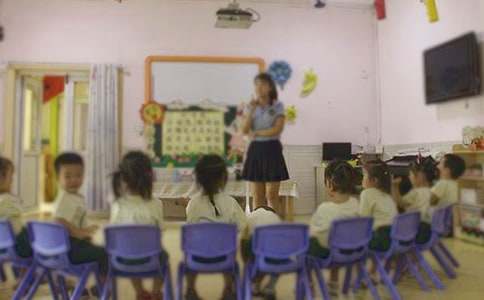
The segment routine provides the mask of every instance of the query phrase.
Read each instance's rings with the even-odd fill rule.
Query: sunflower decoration
[[[160,124],[164,121],[163,120],[165,110],[164,106],[154,101],[149,101],[151,102],[144,103],[141,108],[140,110],[140,114],[142,119],[145,124],[155,125],[156,124]]]
[[[288,122],[291,123],[295,123],[295,121],[297,117],[297,110],[295,106],[293,105],[289,106],[286,109],[285,115]]]

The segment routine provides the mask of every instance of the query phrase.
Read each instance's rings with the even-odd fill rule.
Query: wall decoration
[[[314,90],[316,87],[318,83],[318,76],[312,69],[305,72],[305,73],[302,90],[301,93],[301,97],[306,97],[310,95]]]
[[[439,17],[436,2],[436,0],[424,0],[424,4],[426,5],[427,13],[429,22],[433,23],[439,21]]]
[[[280,88],[283,89],[285,85],[291,77],[292,73],[292,69],[290,65],[285,61],[274,61],[270,66],[268,72],[272,77],[273,79]]]
[[[385,0],[375,0],[374,4],[376,12],[377,18],[379,20],[384,20],[386,17],[386,7]]]
[[[152,156],[154,165],[158,167],[172,167],[193,168],[200,157],[205,154],[218,154],[226,158],[229,165],[234,164],[244,151],[239,148],[239,143],[235,142],[238,138],[240,125],[234,124],[241,121],[237,119],[237,107],[213,103],[207,99],[196,105],[185,106],[182,101],[166,105],[161,123],[145,126],[144,136],[148,151]]]
[[[140,114],[142,119],[145,124],[161,124],[163,120],[164,113],[165,107],[160,104],[154,101],[150,101],[143,104],[140,110]]]
[[[297,117],[297,110],[295,106],[293,105],[286,107],[286,111],[285,113],[286,119],[288,123],[295,123],[295,121]]]

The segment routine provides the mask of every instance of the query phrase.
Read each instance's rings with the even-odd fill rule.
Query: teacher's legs
[[[266,187],[265,183],[261,182],[254,182],[252,183],[253,197],[253,205],[252,210],[254,210],[259,207],[262,206],[267,206],[266,193]]]
[[[270,207],[274,209],[279,216],[283,216],[283,212],[282,205],[279,195],[280,186],[280,182],[270,182],[266,184],[266,198],[268,202]]]

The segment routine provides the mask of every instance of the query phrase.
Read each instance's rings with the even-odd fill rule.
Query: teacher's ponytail
[[[228,173],[225,162],[220,156],[216,155],[204,155],[198,162],[195,168],[195,174],[197,183],[202,189],[204,194],[208,197],[211,204],[214,208],[215,214],[218,218],[221,214],[215,203],[215,197],[225,186],[227,182],[228,178]]]

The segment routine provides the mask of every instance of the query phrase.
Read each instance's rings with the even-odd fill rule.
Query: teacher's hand
[[[250,107],[252,111],[256,109],[255,108],[259,105],[260,105],[260,103],[258,99],[258,98],[253,97],[250,103]]]

